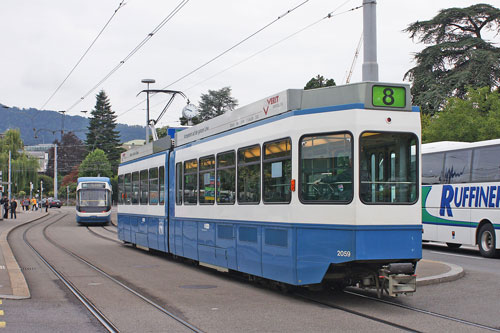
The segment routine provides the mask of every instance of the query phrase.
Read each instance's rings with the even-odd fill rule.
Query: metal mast
[[[371,81],[378,81],[377,45],[376,34],[376,0],[363,0],[363,26],[364,62],[362,68],[362,82]]]

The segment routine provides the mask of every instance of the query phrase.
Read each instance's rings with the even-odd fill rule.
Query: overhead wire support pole
[[[362,82],[371,81],[379,81],[378,73],[377,52],[376,22],[376,0],[363,0],[363,27],[364,61],[362,69]]]

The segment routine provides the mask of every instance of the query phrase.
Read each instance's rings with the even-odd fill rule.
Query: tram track
[[[87,230],[92,234],[97,237],[123,245],[123,242],[120,241],[115,238],[108,237],[101,234],[95,231],[95,229],[104,230],[108,230],[102,226],[100,227],[92,227],[86,226]]]
[[[124,282],[120,281],[103,270],[60,244],[48,235],[47,229],[61,220],[69,214],[63,213],[63,216],[58,216],[55,220],[45,219],[28,227],[23,233],[23,239],[26,244],[36,255],[57,277],[70,291],[89,311],[103,326],[108,332],[119,332],[115,325],[105,316],[101,310],[86,297],[84,293],[79,290],[75,285],[44,256],[41,253],[28,239],[28,232],[32,229],[44,223],[48,223],[42,230],[43,237],[51,244],[60,250],[96,272],[101,276],[112,282],[116,285],[122,288],[145,303],[153,307],[161,313],[174,320],[192,332],[204,332],[155,302],[149,298],[128,285]],[[107,240],[113,240],[113,239],[101,236]],[[121,242],[114,240],[115,241],[121,244]]]
[[[412,311],[424,314],[443,319],[462,324],[478,328],[495,332],[500,332],[500,329],[490,326],[477,323],[454,317],[418,308],[413,307],[406,305],[393,302],[385,299],[381,299],[364,294],[359,293],[354,291],[344,290],[343,292],[346,294],[358,297],[375,302],[377,302]]]

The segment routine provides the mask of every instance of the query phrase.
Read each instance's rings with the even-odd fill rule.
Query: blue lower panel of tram
[[[139,223],[149,224],[148,234],[141,233],[139,228],[131,228],[132,243],[163,251],[202,262],[290,284],[301,285],[320,283],[331,264],[355,261],[414,259],[421,259],[421,226],[331,226],[302,224],[298,225],[260,224],[205,221],[199,221],[177,218],[170,219],[167,233],[166,219],[158,218],[148,218],[143,223],[139,217]],[[127,242],[126,216],[119,216],[119,237]],[[165,229],[162,236],[158,231]],[[160,227],[162,220],[164,225]]]

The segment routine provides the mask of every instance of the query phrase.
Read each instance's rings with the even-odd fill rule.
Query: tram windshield
[[[418,140],[415,134],[407,133],[394,133],[364,132],[360,138],[360,197],[363,202],[369,204],[407,204],[416,203],[418,194],[417,157],[417,144]]]
[[[108,190],[102,189],[87,189],[78,191],[78,203],[80,207],[106,207],[111,206],[111,196]]]

